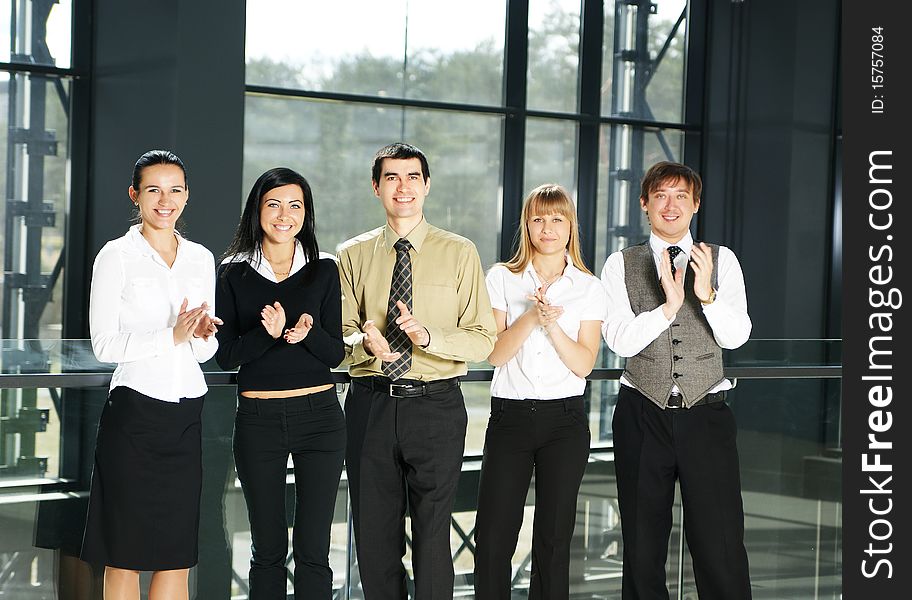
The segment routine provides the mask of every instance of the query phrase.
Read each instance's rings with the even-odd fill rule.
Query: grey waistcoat
[[[703,314],[701,304],[693,292],[694,272],[688,264],[685,281],[685,300],[673,323],[640,353],[627,359],[624,377],[638,390],[664,409],[673,386],[677,385],[684,398],[685,406],[690,407],[723,380],[721,349],[716,343],[711,329]],[[651,249],[648,242],[623,249],[625,282],[631,306],[636,315],[653,310],[665,302],[665,296],[658,279]],[[718,246],[710,244],[713,258],[712,286],[717,287]]]

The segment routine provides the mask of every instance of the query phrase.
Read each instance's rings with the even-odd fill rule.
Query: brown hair
[[[567,250],[572,264],[577,268],[586,273],[591,274],[582,259],[579,240],[579,230],[575,206],[566,189],[556,184],[543,184],[532,190],[524,200],[521,216],[520,226],[517,232],[518,242],[517,250],[510,260],[502,264],[513,273],[519,273],[525,270],[534,255],[535,250],[528,231],[528,222],[532,216],[559,214],[568,219],[570,223],[570,236],[567,246]]]
[[[681,181],[686,182],[691,189],[692,195],[695,202],[701,200],[702,188],[702,181],[699,175],[692,169],[684,164],[668,161],[664,161],[655,164],[649,169],[642,180],[641,189],[641,199],[648,200],[649,194],[655,191],[664,183],[675,183]]]

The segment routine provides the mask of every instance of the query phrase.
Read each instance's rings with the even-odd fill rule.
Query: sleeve
[[[505,291],[504,272],[505,268],[499,265],[494,265],[488,272],[485,279],[485,283],[492,309],[499,310],[503,312],[507,312],[507,304]]]
[[[344,249],[338,256],[338,263],[341,297],[341,328],[344,345],[344,363],[352,366],[374,361],[375,357],[371,355],[364,349],[362,341],[364,337],[361,327],[363,319],[354,289],[354,276],[351,253]]]
[[[206,249],[203,266],[206,273],[206,294],[205,301],[209,307],[209,315],[216,315],[215,292],[215,279],[214,258],[210,252]],[[210,336],[207,341],[201,338],[191,337],[190,342],[191,349],[196,360],[200,363],[204,363],[214,356],[218,348],[218,341],[216,336]]]
[[[319,318],[315,318],[313,326],[308,334],[301,343],[318,359],[330,368],[337,368],[345,357],[345,345],[342,338],[342,316],[341,283],[337,268],[334,262],[321,261],[320,267],[322,271],[320,280],[325,283],[325,292],[321,305],[321,311]]]
[[[479,257],[474,245],[468,242],[461,252],[458,268],[457,300],[460,313],[455,327],[436,327],[424,324],[430,335],[430,343],[423,351],[438,357],[457,361],[480,362],[486,359],[493,350],[496,337],[496,326]]]
[[[220,267],[215,288],[215,302],[219,306],[220,316],[224,323],[217,333],[218,349],[215,355],[216,361],[221,368],[227,370],[233,370],[260,357],[277,342],[258,322],[254,328],[242,333],[240,326],[240,314],[237,297],[229,277],[230,272],[225,272],[225,267]]]
[[[599,280],[593,277],[589,282],[589,288],[587,292],[588,301],[580,317],[580,321],[605,321],[608,308],[608,303],[607,294],[605,288]]]
[[[748,339],[753,325],[748,314],[746,292],[743,275],[738,259],[730,249],[720,245],[717,270],[718,280],[718,287],[715,301],[711,304],[703,306],[703,312],[712,330],[716,342],[721,348],[732,349],[741,347]]]
[[[635,315],[630,304],[625,281],[623,256],[622,252],[616,252],[608,257],[601,273],[601,280],[607,296],[607,311],[602,327],[602,333],[608,347],[616,354],[623,357],[635,356],[645,348],[672,324],[673,320],[666,319],[661,306],[650,311]]]
[[[126,363],[174,352],[173,327],[156,330],[137,331],[125,332],[120,330],[120,315],[122,310],[128,310],[132,308],[123,304],[123,291],[127,281],[121,261],[119,249],[112,243],[108,243],[98,254],[94,262],[90,291],[89,318],[90,335],[93,351],[99,361],[111,363]]]

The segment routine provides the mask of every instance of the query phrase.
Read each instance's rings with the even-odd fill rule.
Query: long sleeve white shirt
[[[600,275],[608,296],[608,315],[602,326],[602,333],[608,347],[619,356],[630,357],[642,351],[675,321],[666,319],[661,306],[635,316],[631,307],[625,282],[623,254],[619,251],[609,256]],[[716,268],[718,281],[716,298],[713,303],[701,306],[717,344],[724,349],[734,349],[744,344],[749,337],[752,326],[747,310],[746,292],[741,267],[734,253],[726,247],[720,246]],[[682,249],[675,262],[677,268],[690,268],[687,264],[693,244],[692,235],[688,232],[676,245]],[[658,274],[662,251],[672,245],[651,233],[649,242]],[[725,380],[709,392],[731,389],[732,382]],[[692,287],[684,290],[686,295],[694,294]],[[620,383],[630,385],[622,376]]]
[[[207,302],[210,314],[214,314],[215,273],[213,256],[206,248],[177,235],[178,247],[176,259],[170,268],[139,232],[140,225],[135,225],[122,237],[108,242],[99,252],[94,262],[90,296],[89,323],[93,350],[99,361],[117,363],[110,387],[125,386],[155,399],[172,402],[204,395],[208,389],[199,364],[214,356],[218,345],[214,335],[205,340],[197,337],[175,346],[172,332],[183,300],[188,299],[188,310]]]

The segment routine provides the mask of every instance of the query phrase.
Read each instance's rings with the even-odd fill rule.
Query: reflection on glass
[[[247,83],[299,89],[494,105],[501,105],[505,27],[505,4],[474,0],[446,4],[433,0],[402,0],[380,3],[345,0],[333,2],[262,0],[247,4],[247,30],[246,45]],[[343,26],[326,26],[342,22]]]
[[[838,439],[826,437],[832,420],[838,420],[841,392],[839,379],[802,378],[742,379],[727,399],[737,419],[746,533],[754,595],[758,599],[839,599],[842,549],[841,458]],[[58,475],[66,480],[43,490],[37,484],[48,481],[35,475],[3,476],[0,492],[0,522],[5,523],[0,568],[11,575],[0,579],[0,594],[14,598],[53,597],[57,576],[49,548],[72,554],[79,552],[97,423],[106,394],[106,384],[83,389],[23,389],[67,416],[35,436],[36,455],[44,457],[48,479]],[[203,414],[203,516],[200,533],[201,560],[195,581],[197,598],[246,597],[250,536],[244,500],[231,460],[231,430],[234,414],[235,386],[212,385]],[[611,431],[618,381],[591,381],[587,391],[591,444],[590,458],[577,502],[577,524],[571,546],[571,594],[619,597],[623,548],[617,504]],[[489,381],[462,383],[469,419],[465,459],[451,528],[451,549],[457,574],[457,595],[471,597],[474,550],[470,544],[474,527],[480,457],[489,413]],[[335,589],[348,588],[350,598],[359,598],[357,566],[349,546],[346,478],[343,474],[336,502],[330,550]],[[752,356],[781,353],[778,365],[785,366],[816,356],[837,355],[841,342],[832,340],[756,340]],[[53,372],[61,372],[65,359],[69,367],[92,367],[76,362],[91,353],[88,340],[3,340],[3,355],[30,347],[47,351]],[[676,496],[666,582],[673,597],[677,597],[679,576],[684,581],[683,598],[695,595],[692,566],[685,547],[683,571],[678,571],[681,543],[681,495]],[[531,548],[531,527],[535,504],[534,486],[530,486],[525,505],[524,521],[513,560],[513,591],[521,597],[529,587]]]
[[[654,3],[606,2],[603,39],[603,79],[602,114],[606,115],[672,122],[680,122],[683,118],[683,102],[686,37],[686,0],[660,0]],[[640,6],[655,6],[655,13],[639,9]]]
[[[528,62],[527,78],[527,106],[532,109],[549,110],[564,112],[576,112],[577,105],[580,27],[580,0],[531,0],[529,6]]]
[[[429,157],[432,186],[424,208],[429,223],[470,238],[477,245],[484,266],[496,261],[499,235],[501,143],[502,117],[497,116],[344,103],[332,103],[248,95],[245,116],[244,187],[247,191],[258,174],[277,165],[286,165],[300,171],[310,182],[314,191],[318,239],[321,250],[335,253],[338,244],[351,237],[382,225],[384,213],[371,188],[371,164],[376,150],[392,141],[405,140],[420,147]],[[480,221],[490,225],[479,227]]]
[[[527,193],[537,186],[546,183],[557,183],[565,187],[575,198],[577,141],[577,124],[572,121],[529,118],[526,125],[526,138],[523,191]],[[508,232],[511,236],[514,232]]]

